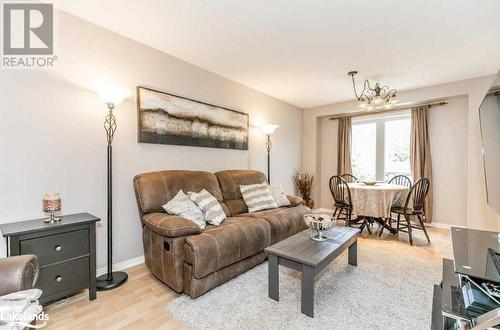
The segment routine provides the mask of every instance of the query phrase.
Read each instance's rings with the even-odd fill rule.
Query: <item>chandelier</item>
[[[363,90],[360,95],[357,93],[355,81],[354,76],[359,72],[355,71],[352,71],[347,74],[352,78],[353,89],[355,95],[358,102],[358,107],[362,109],[370,110],[379,109],[389,109],[395,106],[398,101],[396,97],[397,91],[396,89],[390,89],[387,85],[382,86],[377,82],[373,88],[371,86],[369,81],[366,78],[363,85]]]

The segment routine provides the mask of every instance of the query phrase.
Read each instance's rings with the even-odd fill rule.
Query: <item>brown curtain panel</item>
[[[428,112],[429,106],[422,107],[416,107],[411,109],[411,131],[410,154],[410,165],[414,182],[423,177],[430,179],[430,186],[428,194],[425,201],[424,209],[426,222],[431,222],[432,218],[433,203],[432,178],[432,165],[430,149],[430,144],[428,130]]]
[[[351,117],[346,117],[338,119],[338,160],[337,173],[338,175],[347,174],[352,174],[351,159],[352,128],[352,122]]]

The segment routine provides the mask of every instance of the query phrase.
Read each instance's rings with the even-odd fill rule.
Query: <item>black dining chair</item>
[[[408,187],[410,190],[412,185],[410,178],[404,175],[397,175],[390,179],[388,183],[391,184]]]
[[[352,212],[353,208],[352,204],[351,193],[348,185],[346,181],[340,176],[332,176],[329,181],[329,186],[334,200],[335,206],[333,217],[335,217],[339,220],[344,220],[346,226],[351,226],[354,224],[360,224],[361,220],[363,222],[359,228],[361,231],[366,227],[369,233],[372,234],[365,217],[358,221],[352,219]]]
[[[426,197],[430,188],[430,182],[428,178],[421,178],[412,185],[403,207],[399,206],[395,206],[391,207],[391,212],[397,214],[397,231],[399,234],[399,231],[408,233],[410,244],[413,245],[412,229],[416,229],[422,230],[430,244],[430,239],[425,227],[424,222],[425,217],[424,208],[425,197]],[[415,215],[418,220],[419,224],[412,223],[410,217]],[[406,223],[400,223],[402,215],[406,221]],[[411,201],[411,207],[409,206]]]
[[[407,187],[410,191],[412,184],[412,183],[409,177],[404,175],[397,175],[395,176],[389,180],[388,184],[392,184]],[[392,226],[393,221],[395,221],[395,219],[389,218],[388,221],[390,226]],[[379,234],[379,238],[381,235],[383,230],[381,230]]]
[[[340,177],[346,181],[348,183],[354,183],[358,182],[358,180],[354,175],[350,174],[345,173],[347,174],[342,174]]]

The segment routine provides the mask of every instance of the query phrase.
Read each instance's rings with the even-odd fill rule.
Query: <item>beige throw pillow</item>
[[[207,190],[204,189],[198,193],[192,192],[188,192],[189,197],[202,211],[207,222],[210,224],[218,226],[226,217],[226,215],[220,204],[215,197],[210,194]]]
[[[202,210],[181,190],[179,190],[175,197],[161,207],[169,214],[179,216],[190,220],[196,224],[202,229],[205,229],[206,223]]]
[[[243,198],[247,206],[250,213],[262,210],[274,208],[278,208],[278,205],[274,199],[270,189],[267,183],[261,183],[263,184],[240,185],[240,190]]]
[[[270,189],[274,199],[279,207],[292,205],[291,204],[286,195],[282,186],[283,185],[270,185],[269,188]]]

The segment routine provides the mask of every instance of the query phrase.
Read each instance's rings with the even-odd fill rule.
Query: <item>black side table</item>
[[[60,217],[62,221],[55,223],[44,223],[43,219],[39,219],[2,224],[0,228],[3,235],[7,240],[7,256],[13,256],[27,254],[33,254],[37,256],[40,264],[40,275],[36,287],[44,291],[39,302],[43,304],[69,295],[84,289],[89,288],[89,300],[96,300],[96,240],[95,225],[100,219],[88,213],[80,213]]]

